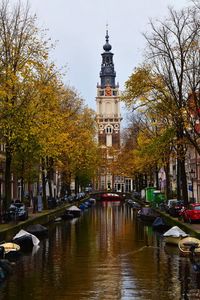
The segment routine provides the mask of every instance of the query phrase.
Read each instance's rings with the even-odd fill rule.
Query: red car
[[[193,204],[189,204],[188,208],[183,208],[181,212],[180,213],[180,214],[182,217],[184,221],[184,222],[188,222],[191,223],[195,221],[197,222],[198,220],[200,223],[200,203],[195,203]]]

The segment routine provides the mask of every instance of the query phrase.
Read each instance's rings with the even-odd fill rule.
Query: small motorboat
[[[169,244],[178,245],[179,241],[183,238],[187,237],[189,235],[186,233],[181,229],[177,226],[174,226],[171,228],[163,234],[164,240],[166,244]]]
[[[142,207],[138,212],[138,216],[141,220],[149,223],[153,223],[154,222],[158,215],[151,207]]]
[[[74,214],[66,210],[64,213],[65,214],[62,214],[61,218],[64,220],[70,220],[74,218]]]
[[[26,229],[26,231],[34,235],[38,238],[41,238],[47,236],[48,232],[48,228],[40,224],[32,224],[34,225],[29,225]]]
[[[61,217],[57,217],[53,220],[56,222],[61,222],[63,220],[62,217],[61,215]]]
[[[96,203],[96,199],[94,198],[89,198],[89,200],[88,201],[93,204],[95,204]]]
[[[181,255],[200,255],[200,240],[196,238],[188,236],[180,240],[178,244],[178,247]]]
[[[89,201],[85,201],[84,204],[85,205],[88,207],[91,207],[92,205],[93,204]]]
[[[74,205],[66,209],[66,211],[73,214],[74,216],[75,217],[79,217],[81,213],[81,209]]]
[[[17,244],[12,242],[5,242],[0,244],[0,254],[1,258],[12,259],[18,257],[18,256],[20,252],[20,245]]]
[[[85,203],[81,203],[79,206],[79,210],[80,209],[83,211],[88,208],[87,204],[86,206]]]
[[[39,244],[40,242],[40,240],[34,235],[22,229],[14,236],[12,241],[20,246],[20,247],[22,251],[26,251],[30,249],[32,249],[32,247]]]
[[[167,224],[163,218],[159,217],[157,217],[154,221],[152,225],[153,229],[161,231],[163,231],[167,229],[165,228],[169,228]]]

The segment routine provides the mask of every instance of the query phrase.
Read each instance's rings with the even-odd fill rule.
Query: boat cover
[[[140,214],[144,215],[148,215],[146,216],[151,215],[156,215],[152,208],[148,207],[142,207],[140,211]]]
[[[48,229],[42,225],[40,224],[32,224],[34,225],[29,225],[26,229],[29,233],[34,234],[34,232],[36,236],[36,233],[44,233],[48,232]]]
[[[17,238],[19,238],[25,235],[26,236],[30,236],[32,237],[32,241],[34,246],[38,245],[40,242],[40,240],[34,235],[22,229],[13,237],[13,240]]]
[[[188,236],[188,234],[186,233],[181,229],[177,226],[174,226],[171,228],[162,235],[165,236],[181,237],[179,236],[184,237]]]
[[[67,207],[67,211],[81,211],[78,207],[74,205],[75,206],[72,206],[68,208]]]
[[[164,220],[160,217],[157,217],[154,221],[152,225],[153,227],[166,226],[166,224]]]

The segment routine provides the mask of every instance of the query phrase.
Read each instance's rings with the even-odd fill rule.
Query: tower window
[[[100,91],[99,94],[100,96],[104,96],[104,91]]]
[[[106,129],[106,133],[108,134],[112,134],[112,130],[113,131],[111,126],[107,126]]]

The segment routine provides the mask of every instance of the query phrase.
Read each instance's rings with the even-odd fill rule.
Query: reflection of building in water
[[[114,160],[116,160],[120,150],[120,131],[122,118],[120,112],[119,85],[115,83],[116,72],[115,72],[113,60],[113,54],[111,51],[112,47],[109,43],[108,29],[106,32],[106,42],[103,47],[104,51],[102,54],[102,61],[100,75],[100,84],[97,85],[97,95],[96,100],[97,114],[98,136],[98,142],[101,148],[103,158],[104,162],[101,167],[99,171],[96,188],[99,190],[112,190],[124,192],[125,191],[132,191],[132,180],[121,176],[116,176],[111,169],[111,166]]]

